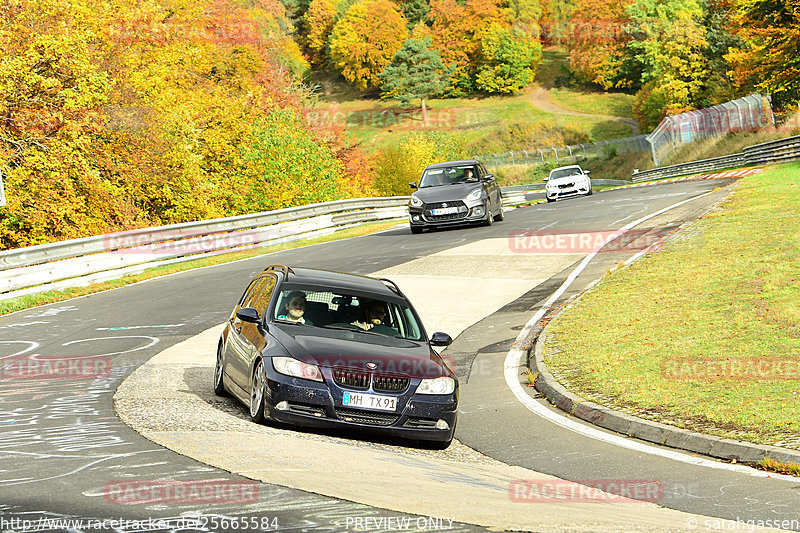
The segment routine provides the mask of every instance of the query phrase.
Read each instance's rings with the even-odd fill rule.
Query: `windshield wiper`
[[[355,325],[347,326],[331,325],[321,326],[326,329],[334,329],[338,330],[353,331],[373,335],[386,336],[382,334],[363,329]]]

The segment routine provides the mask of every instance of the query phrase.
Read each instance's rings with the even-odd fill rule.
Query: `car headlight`
[[[479,200],[481,196],[482,191],[483,190],[479,188],[472,191],[467,195],[466,199],[469,200]]]
[[[424,204],[423,203],[420,199],[415,196],[412,195],[410,201],[410,206],[415,207],[420,207]]]
[[[305,363],[291,357],[273,357],[272,362],[276,371],[284,375],[317,381],[323,381],[322,374],[317,366]]]
[[[416,391],[419,394],[432,394],[441,395],[454,393],[455,387],[455,382],[453,378],[447,377],[441,377],[433,379],[422,379]]]

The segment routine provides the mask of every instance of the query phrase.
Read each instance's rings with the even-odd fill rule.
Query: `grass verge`
[[[116,280],[76,287],[42,292],[0,301],[0,316],[26,309],[125,286],[145,280],[188,270],[230,262],[310,245],[367,235],[388,229],[398,224],[399,220],[385,222],[375,222],[340,231],[332,235],[277,244],[266,247],[199,258],[195,260],[150,268],[140,273],[128,275]]]
[[[766,172],[742,179],[726,202],[718,209],[694,223],[661,251],[633,264],[591,290],[553,322],[545,351],[548,367],[565,386],[588,399],[641,416],[688,429],[765,444],[800,443],[800,289],[800,163],[770,167]]]

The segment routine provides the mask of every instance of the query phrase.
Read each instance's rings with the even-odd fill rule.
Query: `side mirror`
[[[417,182],[411,182],[410,181],[409,186],[412,189],[418,189]]]
[[[237,311],[236,315],[241,321],[249,323],[258,323],[260,319],[257,309],[246,307],[241,309]]]
[[[487,174],[484,176],[484,180],[490,181],[495,179],[493,174]]]
[[[589,170],[584,170],[584,174],[588,175],[589,174],[592,172]]]
[[[548,177],[546,177],[542,180],[545,182],[549,181],[549,175]]]
[[[435,332],[432,336],[430,340],[430,346],[449,346],[452,342],[452,338],[448,334],[441,332]]]

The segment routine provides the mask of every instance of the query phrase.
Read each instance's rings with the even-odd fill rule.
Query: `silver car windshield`
[[[478,172],[474,165],[459,166],[440,168],[426,169],[420,181],[420,187],[432,187],[457,183],[478,182]]]

